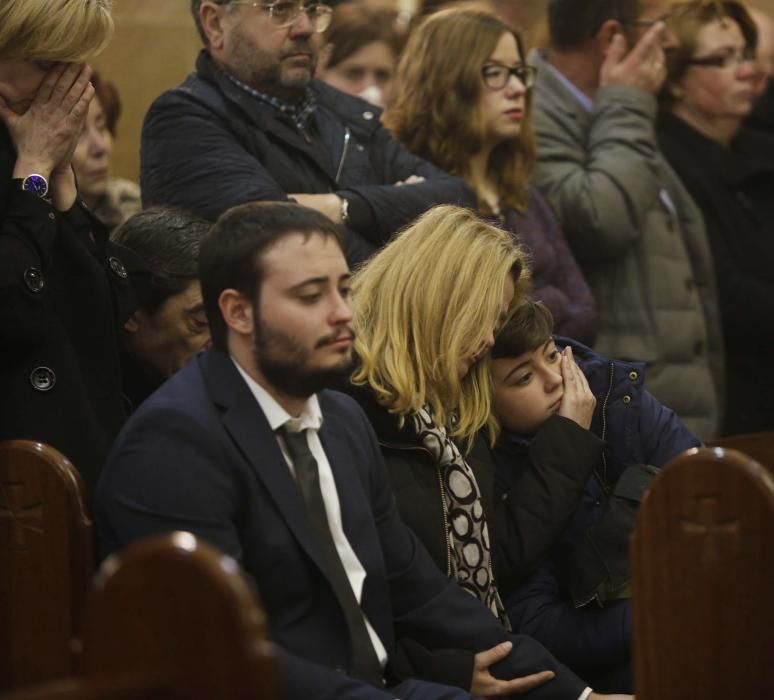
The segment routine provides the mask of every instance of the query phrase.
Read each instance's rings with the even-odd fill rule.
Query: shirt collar
[[[268,421],[272,431],[276,432],[279,428],[287,424],[290,432],[303,431],[309,428],[317,432],[322,424],[323,418],[317,395],[313,394],[307,401],[301,413],[298,417],[291,416],[273,397],[240,366],[236,359],[232,355],[231,359],[248,386]]]
[[[306,128],[309,119],[317,107],[315,96],[311,89],[307,87],[301,100],[297,103],[289,103],[274,96],[257,90],[247,85],[221,68],[220,69],[224,76],[232,83],[240,89],[256,99],[269,105],[289,118],[296,129],[302,130]]]
[[[586,112],[591,112],[593,109],[593,100],[584,93],[576,86],[554,66],[546,59],[544,62],[545,66],[560,82],[572,95]]]

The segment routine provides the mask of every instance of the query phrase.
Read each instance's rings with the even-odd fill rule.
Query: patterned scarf
[[[463,589],[482,601],[506,628],[510,630],[510,624],[493,577],[488,527],[482,505],[479,487],[472,470],[465,460],[454,442],[448,437],[446,429],[435,424],[430,406],[426,406],[412,415],[413,425],[420,444],[433,456],[440,473],[445,501],[448,534],[451,545],[452,574]]]

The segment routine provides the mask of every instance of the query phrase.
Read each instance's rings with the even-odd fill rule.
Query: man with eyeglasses
[[[205,47],[197,60],[196,71],[181,85],[158,98],[146,117],[142,135],[141,180],[144,204],[180,206],[212,220],[228,208],[253,200],[294,201],[322,212],[343,229],[349,264],[364,260],[396,231],[434,205],[445,203],[473,206],[476,199],[461,179],[449,175],[410,153],[380,126],[380,110],[314,79],[321,33],[330,24],[332,9],[327,5],[297,0],[281,0],[271,3],[230,0],[191,0],[192,13]]]
[[[535,94],[538,164],[535,182],[552,203],[562,223],[564,231],[596,297],[601,325],[595,349],[612,357],[648,362],[647,389],[678,414],[693,433],[705,439],[715,435],[719,424],[719,400],[723,379],[722,341],[711,255],[701,214],[657,147],[654,126],[657,110],[656,96],[665,78],[666,51],[675,40],[665,25],[672,4],[665,0],[550,0],[548,7],[550,46],[547,52],[534,52],[530,60],[538,69]]]

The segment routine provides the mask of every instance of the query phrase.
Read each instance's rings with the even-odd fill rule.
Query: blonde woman
[[[592,346],[596,335],[597,322],[596,303],[549,205],[529,183],[535,165],[535,141],[532,131],[532,87],[536,70],[527,64],[521,37],[496,17],[482,10],[451,8],[426,17],[412,33],[402,53],[394,81],[393,97],[382,120],[386,127],[414,153],[450,173],[463,177],[476,194],[481,215],[498,220],[504,229],[515,235],[530,254],[535,299],[545,302],[556,320],[557,332]],[[464,47],[464,51],[450,52],[448,47]]]
[[[489,448],[497,433],[490,411],[491,393],[487,359],[497,329],[524,298],[529,278],[524,254],[510,234],[483,221],[467,210],[447,206],[434,208],[401,233],[356,273],[353,282],[355,349],[359,364],[352,378],[355,394],[377,433],[401,515],[429,551],[437,565],[507,625],[493,559],[501,560],[500,548],[507,549],[509,559],[519,561],[525,575],[546,552],[563,525],[583,487],[583,479],[570,474],[561,476],[561,489],[554,475],[530,475],[519,490],[519,502],[493,503],[493,464]],[[429,679],[470,688],[473,695],[496,695],[488,669],[492,657],[452,651],[446,660],[435,659],[420,670],[422,653],[412,642],[403,643],[414,673],[435,674]],[[565,477],[576,483],[574,488],[566,488]]]
[[[0,244],[0,387],[0,439],[29,438],[48,443],[63,452],[81,472],[88,486],[92,486],[112,440],[124,418],[118,352],[117,331],[128,294],[127,274],[116,248],[108,243],[105,231],[78,200],[71,159],[94,95],[90,69],[82,63],[105,47],[114,28],[107,0],[5,0],[0,6]]]

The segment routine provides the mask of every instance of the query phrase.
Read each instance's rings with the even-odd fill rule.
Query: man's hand
[[[94,89],[90,82],[91,69],[83,64],[70,64],[60,63],[51,68],[44,78],[31,104],[23,114],[15,113],[4,100],[0,97],[0,115],[7,127],[17,152],[16,164],[13,173],[14,177],[25,177],[34,172],[50,178],[56,169],[58,175],[69,172],[72,155],[84,126],[90,102],[94,95]]]
[[[591,390],[585,376],[578,366],[574,359],[571,347],[567,346],[562,353],[560,369],[563,377],[564,390],[559,409],[557,413],[576,422],[583,428],[589,430],[596,404],[596,399]]]
[[[341,212],[342,202],[340,197],[332,193],[330,194],[293,194],[287,195],[297,201],[299,205],[314,209],[328,217],[336,224],[342,224]]]
[[[493,677],[489,671],[489,667],[508,656],[512,648],[512,642],[506,641],[487,650],[475,654],[473,677],[470,691],[472,696],[487,698],[492,698],[524,693],[552,679],[555,675],[553,671],[545,671],[509,680],[501,680]]]
[[[400,186],[414,184],[418,184],[425,181],[424,177],[416,175],[412,175],[407,178],[403,180],[400,180],[394,183],[395,186]]]
[[[613,85],[625,85],[639,88],[653,95],[657,94],[662,87],[666,74],[665,57],[661,42],[665,28],[664,22],[659,21],[654,24],[627,54],[627,39],[621,34],[615,34],[600,71],[600,86]]]

